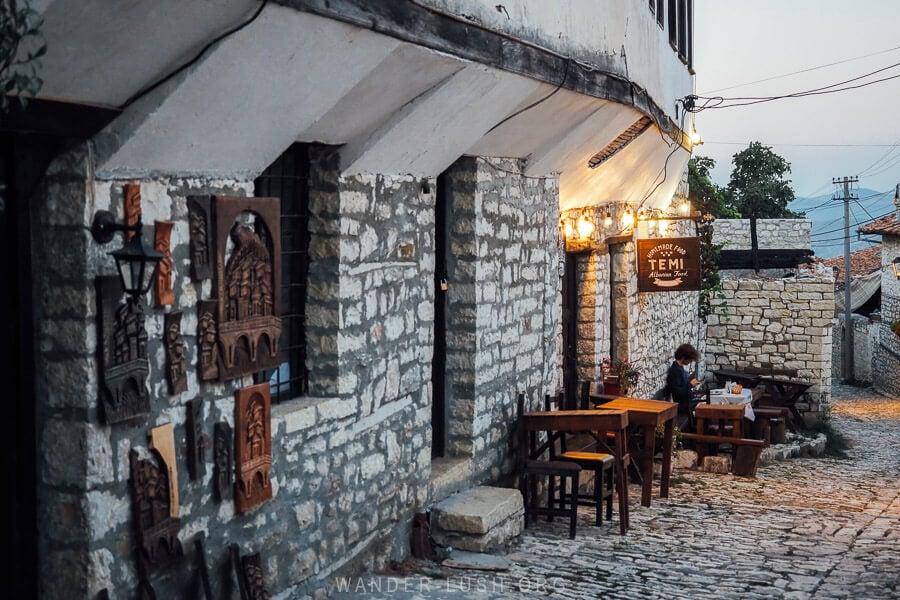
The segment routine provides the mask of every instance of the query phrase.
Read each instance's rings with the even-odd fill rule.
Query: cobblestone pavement
[[[797,458],[760,466],[755,479],[687,470],[675,471],[669,499],[654,498],[650,508],[638,506],[639,487],[631,487],[631,528],[625,537],[618,535],[617,517],[597,529],[590,507],[581,509],[576,540],[569,540],[563,521],[533,523],[507,555],[513,568],[501,573],[434,568],[401,578],[365,577],[342,582],[349,587],[344,594],[333,588],[332,597],[405,598],[559,598],[670,599],[845,598],[857,600],[900,599],[900,399],[881,397],[870,390],[838,385],[833,386],[832,425],[853,444],[846,458]]]

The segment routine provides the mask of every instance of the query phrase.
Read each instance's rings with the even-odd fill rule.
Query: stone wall
[[[451,381],[448,403],[449,455],[470,458],[471,483],[494,482],[509,475],[513,470],[509,449],[517,392],[525,392],[533,403],[556,389],[560,376],[558,344],[560,316],[560,287],[558,270],[558,192],[556,179],[522,177],[518,163],[512,160],[461,158],[446,172],[451,208],[449,265],[447,378]]]
[[[571,250],[578,252],[576,260],[579,289],[577,353],[579,378],[599,383],[602,379],[600,360],[610,355],[614,337],[618,338],[616,356],[630,359],[643,375],[631,395],[650,398],[665,385],[666,372],[672,361],[675,348],[685,342],[694,344],[704,354],[705,333],[698,315],[698,292],[638,292],[636,274],[636,245],[634,241],[637,237],[689,237],[695,235],[693,224],[689,221],[669,221],[663,231],[640,222],[637,227],[624,229],[621,224],[625,206],[617,203],[602,206],[571,210],[562,215],[564,219],[574,223],[584,216],[595,226],[590,241],[576,240],[569,244]],[[687,184],[684,179],[668,210],[669,214],[676,214]],[[614,323],[611,318],[612,304],[615,300],[616,306]],[[705,361],[701,358],[698,373],[703,373]],[[607,208],[610,213],[611,223],[605,224]]]
[[[900,396],[900,377],[896,374],[900,373],[900,337],[892,332],[890,328],[891,322],[900,321],[900,279],[894,276],[891,264],[895,257],[900,257],[900,235],[883,235],[882,260],[881,315],[881,321],[877,326],[877,340],[873,354],[873,387],[880,392],[890,396]],[[900,206],[895,218],[900,219]]]
[[[878,335],[879,331],[878,322],[862,315],[852,314],[853,336],[853,374],[851,379],[856,383],[865,384],[871,384],[873,380],[873,365],[875,350],[878,343]],[[832,336],[832,377],[841,380],[845,379],[844,374],[844,319],[843,316],[833,319]]]
[[[433,197],[421,182],[402,178],[339,178],[333,153],[319,156],[312,175],[312,228],[309,324],[310,397],[290,400],[272,407],[273,499],[245,514],[236,514],[232,500],[216,501],[212,493],[212,465],[201,480],[190,481],[184,459],[187,400],[202,400],[202,432],[211,439],[214,422],[233,422],[234,390],[253,382],[249,376],[225,383],[197,381],[196,302],[211,297],[211,281],[195,284],[189,278],[187,195],[218,193],[243,196],[252,193],[252,182],[161,179],[140,181],[144,222],[174,220],[171,242],[174,270],[175,307],[146,309],[151,415],[125,424],[103,425],[98,415],[97,327],[93,277],[116,272],[108,252],[121,244],[119,237],[104,248],[90,238],[89,226],[95,210],[108,209],[122,218],[122,183],[92,179],[89,151],[85,145],[55,161],[36,199],[35,297],[43,299],[36,316],[41,345],[37,363],[40,454],[41,579],[46,597],[92,597],[103,588],[114,598],[135,595],[138,579],[135,566],[128,454],[133,447],[145,453],[149,428],[171,422],[175,430],[183,560],[150,576],[158,597],[194,596],[196,561],[192,540],[203,531],[215,591],[223,597],[234,593],[227,545],[237,543],[243,552],[261,551],[267,584],[277,591],[331,572],[352,560],[369,568],[406,555],[405,539],[412,513],[427,503],[430,456],[430,372],[432,324]],[[168,310],[183,310],[182,330],[189,368],[187,392],[169,396],[163,376],[162,319]]]
[[[266,582],[272,590],[307,589],[337,570],[377,568],[407,555],[411,516],[431,502],[431,369],[434,345],[435,181],[377,175],[342,176],[338,170],[338,153],[329,148],[311,149],[309,278],[306,320],[310,394],[272,406],[273,498],[243,515],[236,513],[233,500],[218,501],[212,493],[212,465],[201,480],[190,481],[186,465],[186,402],[195,399],[203,403],[201,429],[211,439],[215,422],[234,423],[234,391],[253,382],[250,376],[224,383],[197,380],[197,301],[212,297],[212,281],[195,284],[189,276],[187,196],[197,194],[250,195],[253,182],[194,179],[153,179],[140,182],[144,223],[171,219],[175,307],[147,309],[150,415],[125,424],[104,425],[98,412],[97,327],[93,277],[115,273],[108,251],[121,244],[118,238],[107,248],[93,242],[88,228],[96,209],[123,215],[122,182],[93,179],[89,145],[61,156],[51,167],[35,201],[35,297],[43,299],[36,312],[40,343],[37,368],[40,453],[41,574],[46,597],[92,597],[105,588],[112,597],[129,597],[137,592],[128,451],[148,451],[148,429],[169,422],[175,430],[183,560],[150,576],[158,597],[196,597],[194,538],[202,531],[215,592],[225,598],[235,593],[227,545],[237,543],[243,552],[261,551]],[[447,377],[452,384],[448,418],[452,452],[470,461],[471,483],[507,481],[513,470],[511,447],[516,391],[526,391],[533,405],[559,385],[560,294],[557,181],[522,177],[516,161],[465,158],[448,171],[451,216]],[[188,365],[188,391],[169,396],[163,375],[162,319],[170,310],[180,310]]]
[[[811,229],[811,221],[807,219],[758,219],[757,224],[757,235],[758,247],[762,249],[809,249],[809,244]],[[723,249],[730,250],[745,250],[751,248],[750,224],[749,219],[716,219],[713,240],[713,244],[724,244]]]
[[[806,393],[800,410],[807,410],[814,416],[827,416],[831,393],[832,346],[831,341],[834,286],[833,278],[825,272],[783,279],[765,278],[732,278],[723,273],[725,311],[708,317],[706,354],[708,370],[751,367],[796,369],[800,378],[811,381],[815,384]]]

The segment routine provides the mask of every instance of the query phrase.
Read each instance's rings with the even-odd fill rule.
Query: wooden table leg
[[[655,439],[656,435],[655,428],[643,426],[644,440],[644,451],[641,457],[642,483],[642,490],[641,505],[648,507],[651,505],[653,470],[653,461],[655,453]]]
[[[672,458],[673,434],[673,420],[669,420],[664,423],[663,452],[663,456],[660,489],[660,498],[667,498],[669,490],[671,463]]]

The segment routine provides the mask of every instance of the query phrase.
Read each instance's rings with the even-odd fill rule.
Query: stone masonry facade
[[[757,242],[759,248],[786,249],[802,250],[809,249],[809,244],[811,229],[811,221],[807,219],[758,219],[757,224]],[[723,244],[723,249],[730,250],[751,249],[750,221],[746,219],[716,219],[713,240],[713,244]]]
[[[107,247],[93,242],[89,229],[95,211],[106,208],[121,219],[123,182],[94,178],[90,145],[84,144],[62,155],[52,164],[35,200],[35,298],[40,345],[37,365],[41,487],[40,498],[42,573],[47,598],[92,597],[105,588],[113,598],[133,595],[137,587],[128,457],[130,449],[148,450],[148,429],[169,422],[175,430],[183,560],[152,574],[152,584],[159,597],[186,597],[196,593],[194,538],[202,532],[216,593],[234,594],[227,546],[235,542],[243,553],[261,551],[266,581],[272,590],[305,589],[338,570],[377,568],[407,555],[411,516],[429,505],[431,466],[436,180],[376,175],[342,176],[335,148],[310,149],[310,266],[306,307],[309,395],[272,405],[272,499],[244,514],[237,514],[232,500],[214,499],[211,465],[202,480],[190,481],[186,464],[186,402],[202,401],[202,431],[210,440],[215,422],[233,423],[234,391],[253,382],[249,376],[224,383],[197,380],[197,300],[211,298],[212,282],[194,283],[189,276],[187,196],[198,194],[252,195],[252,181],[193,178],[128,181],[141,184],[143,221],[172,220],[174,307],[147,309],[150,415],[125,424],[106,425],[99,419],[95,276],[115,273],[109,251],[121,244],[119,236]],[[451,207],[447,378],[453,384],[448,404],[449,453],[470,461],[471,483],[509,482],[513,467],[512,446],[516,391],[528,392],[532,405],[559,384],[560,291],[557,180],[522,177],[517,161],[461,158],[446,175]],[[171,310],[183,310],[182,332],[189,367],[187,391],[169,396],[164,377],[163,318]]]
[[[834,288],[833,277],[822,272],[781,279],[765,277],[751,278],[733,278],[723,274],[724,309],[708,317],[706,340],[706,357],[708,370],[750,367],[784,369],[796,369],[798,377],[814,382],[799,406],[813,417],[826,417],[830,407],[831,350],[831,335]]]
[[[584,216],[595,226],[591,241],[577,240],[570,249],[576,251],[578,294],[577,337],[578,377],[598,384],[602,379],[600,364],[603,358],[612,355],[630,360],[642,374],[632,395],[648,398],[653,397],[665,384],[666,372],[672,362],[675,348],[683,343],[692,343],[704,354],[704,331],[697,310],[699,292],[637,292],[635,237],[688,237],[696,235],[691,221],[669,220],[662,229],[655,226],[651,232],[647,223],[623,230],[622,219],[626,206],[620,202],[604,206],[567,211],[562,217],[573,222]],[[687,191],[685,174],[667,212],[677,215],[677,209]],[[604,218],[608,207],[612,221],[607,225]],[[703,372],[704,359],[698,369]]]

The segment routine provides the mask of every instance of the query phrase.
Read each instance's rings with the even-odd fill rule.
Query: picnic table
[[[758,406],[771,406],[789,409],[790,416],[787,425],[793,433],[797,433],[797,423],[803,424],[803,417],[796,405],[806,391],[814,385],[812,382],[798,378],[788,377],[774,377],[760,376],[759,380],[766,390],[766,395],[759,397]]]

